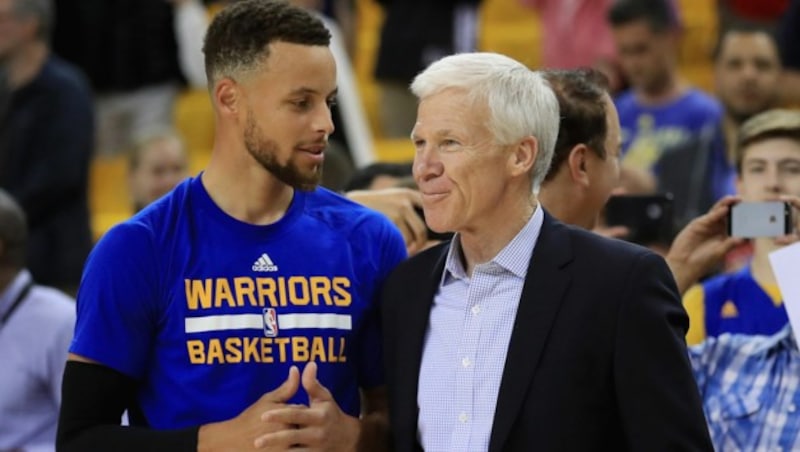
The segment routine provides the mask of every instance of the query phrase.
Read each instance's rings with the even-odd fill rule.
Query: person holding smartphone
[[[783,225],[786,220],[776,216],[793,214],[788,232],[784,227],[766,228],[744,235],[753,239],[754,251],[751,261],[740,270],[734,273],[719,275],[691,288],[684,296],[684,305],[690,317],[690,328],[686,341],[691,345],[700,343],[707,337],[717,336],[723,333],[774,334],[787,325],[788,319],[778,287],[768,259],[769,254],[779,248],[797,240],[797,212],[800,207],[796,197],[800,195],[800,111],[770,110],[754,117],[743,124],[737,143],[737,190],[743,202],[734,209],[749,209],[752,213],[741,217],[752,223],[772,223]],[[787,210],[781,207],[771,214],[759,208],[765,202],[788,202],[793,208]],[[733,232],[742,225],[732,224]]]

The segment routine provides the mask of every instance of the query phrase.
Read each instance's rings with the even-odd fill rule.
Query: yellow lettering
[[[265,278],[256,278],[256,282],[259,304],[259,306],[265,306],[265,298],[268,298],[270,307],[278,307],[279,305],[278,301],[275,296],[276,287],[274,278]]]
[[[279,362],[286,362],[286,355],[287,357],[286,349],[286,345],[290,342],[290,338],[283,337],[279,337],[274,339],[274,343],[279,346]]]
[[[272,355],[272,338],[263,337],[265,338],[261,338],[261,362],[266,363],[273,363],[274,359]]]
[[[263,304],[259,305],[254,294],[255,290],[255,286],[252,278],[246,277],[234,277],[234,283],[237,305],[240,307],[244,306],[244,296],[247,296],[250,306],[263,306]]]
[[[333,277],[333,289],[340,297],[334,297],[334,302],[336,306],[342,307],[346,307],[350,306],[352,302],[352,298],[350,292],[345,289],[349,288],[351,284],[349,279],[346,277]]]
[[[294,276],[289,278],[289,289],[290,301],[292,305],[301,306],[306,306],[309,302],[309,291],[308,282],[305,277],[299,276]],[[297,289],[299,285],[300,293]]]
[[[345,341],[345,337],[340,337],[340,348],[339,352],[338,361],[342,363],[346,362]]]
[[[259,338],[254,338],[244,337],[244,362],[259,362],[258,346],[259,342]]]
[[[225,300],[229,307],[236,307],[235,301],[232,294],[230,286],[226,278],[216,278],[216,287],[214,305],[216,307],[221,307],[223,299]]]
[[[312,300],[314,305],[319,305],[319,300],[324,298],[325,305],[330,306],[334,304],[330,296],[331,284],[329,277],[319,276],[314,276],[310,278],[310,288]]]
[[[283,277],[279,277],[278,280],[278,289],[280,304],[281,307],[286,307],[287,305],[286,289],[285,282],[285,278]]]
[[[221,344],[219,339],[213,338],[209,340],[208,349],[207,360],[207,364],[213,364],[216,359],[221,365],[225,362]]]
[[[211,296],[210,298],[212,281],[211,279],[199,280],[195,280],[185,279],[185,289],[187,304],[189,310],[197,310],[199,306],[205,309],[211,308]]]
[[[309,340],[305,337],[292,337],[292,358],[294,362],[307,362],[309,358]]]
[[[328,337],[327,340],[328,345],[327,350],[328,354],[327,358],[329,363],[334,363],[338,362],[338,357],[335,352],[335,338],[333,337]]]
[[[242,355],[241,350],[242,342],[240,338],[233,337],[226,339],[225,344],[225,349],[227,353],[225,357],[225,363],[240,363],[242,359]]]
[[[316,337],[316,336],[312,338],[311,345],[310,361],[325,362],[326,360],[325,350],[323,341],[321,337]]]
[[[190,360],[191,364],[202,364],[205,362],[204,343],[200,340],[190,340],[186,342]]]

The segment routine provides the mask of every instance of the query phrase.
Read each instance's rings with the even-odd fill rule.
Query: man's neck
[[[725,148],[728,161],[731,165],[735,164],[736,158],[736,143],[738,132],[741,126],[741,122],[728,113],[726,112],[723,118],[723,130],[725,141]]]
[[[640,103],[645,105],[656,106],[667,104],[680,96],[688,89],[688,85],[678,78],[676,74],[669,74],[659,85],[648,89],[639,88],[635,89],[636,96]]]
[[[503,210],[507,212],[514,212],[514,215],[504,215],[499,212],[490,216],[494,218],[502,218],[502,223],[496,223],[478,230],[460,231],[459,235],[463,258],[464,267],[467,274],[471,276],[475,266],[490,261],[521,231],[530,219],[537,206],[536,197],[531,194],[531,199],[517,203],[516,208]]]
[[[769,254],[782,247],[774,243],[773,239],[769,238],[760,238],[754,240],[754,251],[753,258],[751,262],[751,271],[754,279],[763,285],[772,285],[776,284],[776,279],[769,261]]]
[[[538,194],[538,198],[542,206],[555,218],[561,222],[591,230],[595,224],[596,216],[592,217],[587,209],[582,208],[579,202],[576,202],[577,194],[571,188],[572,180],[565,181],[561,179],[562,174],[558,173],[554,179],[543,184]]]
[[[217,148],[218,139],[210,161],[202,176],[202,182],[210,197],[218,207],[233,218],[246,223],[257,225],[265,225],[275,223],[284,216],[294,196],[294,189],[276,178],[253,159],[245,149]]]
[[[43,43],[38,41],[29,43],[12,54],[8,59],[6,63],[8,74],[8,82],[10,90],[15,90],[25,85],[35,78],[39,73],[49,54],[49,48]]]
[[[21,270],[16,268],[11,268],[3,266],[4,267],[0,267],[0,294],[4,293],[9,287]]]

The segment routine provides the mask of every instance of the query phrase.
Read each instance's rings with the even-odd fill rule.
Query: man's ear
[[[587,153],[590,152],[589,148],[584,144],[578,144],[571,149],[567,159],[567,165],[569,169],[569,173],[573,181],[583,186],[589,186],[589,178],[587,168]]]
[[[242,98],[242,91],[240,85],[230,78],[223,78],[214,84],[213,99],[221,115],[226,116],[235,116],[239,114],[242,108],[243,99]]]
[[[509,164],[512,176],[516,176],[530,172],[534,165],[539,153],[538,140],[533,136],[527,136],[517,143],[509,158]]]

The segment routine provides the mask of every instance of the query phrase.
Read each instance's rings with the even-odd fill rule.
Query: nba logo
[[[276,310],[273,308],[264,308],[263,311],[264,335],[268,337],[276,337],[278,333],[278,327]]]

